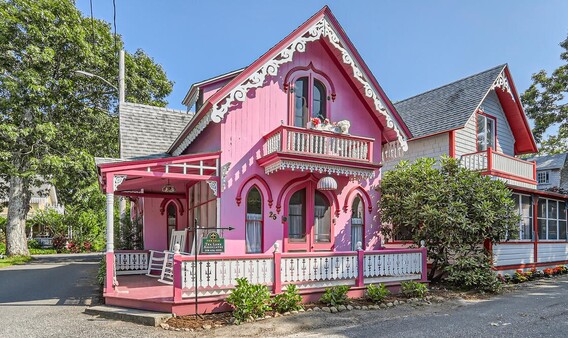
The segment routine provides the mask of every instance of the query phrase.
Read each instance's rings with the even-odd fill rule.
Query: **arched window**
[[[361,242],[364,247],[364,207],[361,199],[358,194],[353,201],[352,205],[351,226],[351,250],[354,251],[357,249],[357,242]]]
[[[167,207],[167,239],[168,243],[169,243],[171,236],[173,230],[174,232],[177,228],[177,209],[174,203],[169,203]]]
[[[306,226],[305,222],[306,212],[306,189],[301,189],[293,194],[290,199],[289,206],[289,216],[288,237],[290,241],[305,242],[306,238]]]
[[[310,76],[298,78],[294,83],[293,94],[294,92],[294,126],[299,127],[305,127],[311,118],[317,117],[322,121],[328,117],[326,108],[327,94],[326,88],[323,82]]]
[[[316,190],[314,198],[314,215],[315,237],[314,239],[316,243],[327,243],[331,242],[331,210],[329,202],[327,198],[320,192]]]
[[[249,191],[247,195],[246,212],[246,235],[245,233],[246,240],[246,253],[258,253],[262,252],[263,227],[262,206],[262,195],[256,186],[253,186]]]

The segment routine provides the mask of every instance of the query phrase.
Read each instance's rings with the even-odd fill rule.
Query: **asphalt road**
[[[284,336],[297,337],[568,337],[568,276],[525,284],[518,290],[484,301],[471,302],[453,301],[417,307],[407,304],[386,310],[352,311],[335,314],[313,312],[267,320],[239,326],[228,326],[205,332],[194,333],[165,331],[161,329],[117,321],[102,319],[84,314],[85,307],[96,301],[98,290],[95,280],[100,255],[52,255],[39,258],[26,265],[0,269],[0,337],[18,338],[23,337],[175,337],[179,336],[220,337],[280,337]]]
[[[0,338],[37,337],[163,337],[165,330],[133,324],[97,318],[83,313],[86,307],[97,301],[98,289],[96,282],[96,274],[101,256],[96,254],[79,254],[75,255],[49,255],[39,256],[26,265],[8,267],[0,269]]]

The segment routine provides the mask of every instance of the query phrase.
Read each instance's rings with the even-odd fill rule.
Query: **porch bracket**
[[[117,190],[118,186],[124,182],[125,179],[126,181],[127,175],[115,175],[113,178],[113,192]]]
[[[209,186],[209,187],[213,192],[214,196],[218,196],[218,184],[216,180],[206,180],[206,182]]]

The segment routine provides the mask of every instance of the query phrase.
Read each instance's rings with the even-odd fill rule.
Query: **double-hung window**
[[[477,118],[477,151],[484,151],[490,148],[495,149],[496,135],[496,122],[494,118],[490,116],[480,113],[478,113]]]
[[[518,232],[516,231],[508,235],[509,239],[530,240],[534,237],[532,235],[533,215],[533,211],[531,197],[526,195],[514,194],[513,193],[512,197],[514,201],[516,209],[520,217]]]

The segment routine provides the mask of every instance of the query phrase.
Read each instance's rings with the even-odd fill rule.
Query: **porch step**
[[[103,305],[86,308],[84,313],[91,315],[96,315],[104,318],[129,322],[150,326],[158,326],[173,316],[171,314],[160,312],[154,312],[134,309]]]

